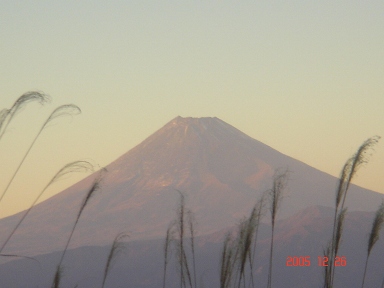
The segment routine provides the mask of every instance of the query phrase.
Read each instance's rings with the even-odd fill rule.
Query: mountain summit
[[[290,180],[278,216],[284,217],[304,208],[314,205],[333,206],[336,179],[331,176],[283,154],[252,138],[218,118],[188,118],[176,117],[141,143],[123,155],[106,167],[108,171],[104,180],[101,191],[92,199],[83,212],[71,243],[71,247],[110,244],[118,232],[127,231],[132,239],[145,239],[163,237],[170,221],[174,218],[178,201],[178,190],[186,194],[186,205],[195,213],[197,224],[196,229],[201,234],[210,233],[234,224],[242,217],[247,215],[259,196],[271,186],[274,170],[281,167],[290,169]],[[7,246],[5,253],[37,254],[62,249],[78,212],[82,199],[95,176],[91,175],[78,183],[47,200],[35,206],[22,225]],[[380,194],[353,186],[349,193],[346,205],[352,210],[374,210],[380,198]],[[0,235],[7,235],[21,213],[0,220]]]

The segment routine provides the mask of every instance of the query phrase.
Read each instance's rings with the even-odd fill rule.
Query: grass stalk
[[[195,245],[194,238],[195,236],[194,219],[193,213],[189,210],[185,208],[185,196],[180,190],[175,190],[179,193],[180,199],[177,207],[176,218],[170,225],[167,230],[164,248],[164,259],[163,282],[163,288],[165,287],[166,281],[166,275],[171,244],[174,243],[177,254],[177,264],[180,274],[179,282],[181,288],[184,288],[188,286],[192,288],[197,286],[196,264],[195,253]],[[192,256],[192,263],[193,275],[191,272],[190,266],[187,255],[187,243],[185,239],[189,231],[190,237],[190,252]],[[176,237],[172,236],[175,232]]]
[[[62,116],[79,114],[81,112],[80,108],[75,105],[71,104],[67,104],[69,105],[63,105],[56,108],[50,115],[41,127],[37,134],[31,143],[15,171],[14,172],[6,187],[2,193],[0,197],[0,202],[1,202],[20,169],[30,152],[34,145],[37,140],[42,132],[48,125],[50,123],[55,119]]]
[[[221,266],[220,273],[220,288],[228,288],[231,282],[232,275],[233,271],[233,252],[231,235],[232,234],[228,233],[224,241],[223,248],[221,255],[220,268]]]
[[[184,271],[184,265],[185,267],[184,260],[184,217],[185,199],[183,194],[179,191],[178,191],[180,195],[180,201],[177,213],[177,217],[178,237],[179,235],[178,244],[179,257],[180,273],[180,284],[181,288],[186,287]]]
[[[94,193],[100,189],[100,185],[103,175],[103,173],[107,170],[104,168],[100,170],[98,175],[94,181],[90,189],[89,189],[82,202],[74,224],[71,230],[71,232],[68,238],[64,249],[62,253],[59,261],[57,267],[56,274],[58,274],[63,269],[62,264],[63,261],[65,256],[70,242],[81,215],[84,209],[94,194]],[[56,284],[58,288],[59,286],[60,281],[60,277],[56,279],[55,275],[55,279],[52,285],[53,288]]]
[[[362,287],[363,288],[366,276],[368,261],[372,249],[377,241],[378,241],[381,228],[384,222],[384,200],[383,200],[375,214],[375,216],[372,225],[371,231],[369,235],[368,243],[367,248],[367,254],[364,272],[363,276]]]
[[[177,243],[178,259],[180,271],[180,284],[181,288],[187,287],[187,282],[191,288],[192,286],[192,280],[190,271],[188,261],[186,254],[185,243],[186,215],[187,211],[185,207],[185,196],[181,191],[177,190],[180,196],[180,199],[177,212],[176,227],[177,227],[178,239]]]
[[[172,230],[174,226],[174,223],[172,223],[168,228],[166,233],[166,237],[164,245],[164,261],[163,280],[163,288],[165,288],[166,282],[166,276],[167,268],[169,257],[169,250],[171,242],[173,238],[172,233],[173,235],[173,231]]]
[[[10,109],[4,109],[0,111],[0,140],[1,140],[8,126],[11,122],[17,113],[23,109],[28,103],[35,101],[37,101],[39,104],[44,105],[45,103],[50,101],[50,97],[47,95],[41,92],[35,91],[28,91],[19,97],[14,103]]]
[[[106,281],[108,275],[113,266],[114,263],[116,259],[123,251],[126,247],[125,243],[122,240],[127,237],[128,237],[128,234],[124,233],[119,233],[115,238],[110,250],[110,252],[107,259],[106,265],[104,271],[102,284],[102,288],[104,288]]]
[[[187,212],[189,228],[190,236],[192,257],[193,273],[193,279],[194,287],[197,287],[196,265],[195,253],[194,236],[195,238],[194,222],[194,218],[193,214],[189,209]]]
[[[51,287],[54,288],[59,288],[60,286],[60,282],[63,274],[63,270],[62,267],[58,266],[57,267],[54,278],[53,282]]]
[[[254,287],[254,280],[253,269],[255,260],[256,250],[257,241],[258,235],[259,225],[262,215],[263,217],[263,212],[265,201],[266,194],[263,194],[260,199],[256,204],[254,208],[257,212],[256,211],[255,227],[254,231],[255,230],[253,242],[253,250],[252,248],[250,255],[249,253],[250,261],[249,259],[250,265],[250,278],[251,286]]]
[[[369,158],[367,154],[379,140],[381,138],[378,136],[374,136],[369,138],[359,147],[357,151],[352,157],[348,159],[344,165],[340,175],[336,192],[335,210],[333,224],[331,243],[331,247],[329,257],[329,265],[328,267],[329,273],[325,274],[330,278],[324,280],[325,288],[332,288],[334,280],[335,269],[334,262],[339,245],[340,240],[342,235],[341,231],[338,231],[341,226],[341,223],[338,223],[343,212],[344,207],[347,194],[350,184],[352,180],[356,174],[359,168],[364,164],[368,162]]]
[[[277,169],[273,178],[273,185],[272,189],[268,193],[270,205],[271,219],[272,232],[271,237],[270,254],[269,261],[269,268],[268,277],[267,288],[272,288],[272,278],[273,256],[274,232],[276,216],[282,199],[282,194],[287,184],[288,170],[282,171]]]
[[[337,218],[336,232],[335,239],[334,252],[336,256],[338,252],[340,246],[343,229],[345,216],[347,211],[347,208],[344,208],[339,214]]]
[[[193,287],[192,284],[192,279],[189,267],[187,255],[186,257],[186,251],[184,250],[182,255],[184,259],[184,263],[183,261],[185,267],[184,269],[186,276],[187,277],[183,276],[188,280],[188,283],[191,288]]]
[[[251,211],[250,216],[242,220],[238,225],[238,230],[236,239],[234,242],[230,233],[228,233],[224,241],[223,249],[221,253],[220,266],[220,287],[223,288],[231,287],[231,285],[238,287],[245,286],[247,285],[246,278],[246,267],[248,262],[250,269],[250,276],[249,283],[254,286],[252,270],[254,266],[252,262],[255,254],[252,248],[256,246],[255,243],[256,230],[258,229],[259,221],[261,217],[264,198],[263,196],[255,205]]]
[[[324,284],[323,286],[324,288],[331,287],[331,279],[330,275],[331,271],[329,265],[325,266],[324,267],[324,271],[323,269],[324,277]],[[323,256],[328,258],[329,260],[330,258],[332,247],[332,242],[330,241],[325,249],[323,249]]]
[[[256,228],[256,216],[258,215],[257,210],[257,206],[254,206],[250,215],[241,226],[243,230],[240,234],[242,238],[239,245],[240,251],[239,255],[240,259],[239,267],[240,269],[239,274],[238,287],[240,287],[242,279],[245,287],[245,269],[247,260],[251,260],[252,248],[254,232]],[[253,262],[249,261],[250,267],[252,271],[252,263]]]
[[[70,173],[77,172],[94,172],[94,167],[90,162],[86,161],[76,161],[67,164],[60,169],[45,187],[38,195],[33,202],[20,219],[12,231],[3,243],[0,249],[0,253],[1,253],[11,238],[35,205],[47,189],[49,187],[54,183],[59,180],[64,176]]]

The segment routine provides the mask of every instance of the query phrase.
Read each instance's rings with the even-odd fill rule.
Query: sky
[[[60,119],[44,130],[0,205],[0,218],[26,208],[56,172],[66,163],[78,160],[88,160],[102,167],[113,161],[177,116],[190,117],[217,117],[276,150],[337,177],[343,164],[367,138],[376,135],[384,136],[384,2],[379,0],[365,1],[349,0],[337,1],[214,1],[8,1],[0,1],[0,108],[9,108],[18,97],[28,91],[43,91],[53,98],[49,105],[30,104],[15,118],[0,143],[0,190],[4,188],[38,130],[53,109],[60,105],[71,103],[78,105],[83,112],[79,115]],[[364,168],[360,169],[354,183],[384,194],[384,139],[381,139]],[[56,183],[43,194],[45,200],[85,176],[81,173]]]

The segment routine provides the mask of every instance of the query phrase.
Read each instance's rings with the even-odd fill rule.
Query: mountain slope
[[[334,190],[337,182],[335,178],[281,153],[241,132],[218,118],[188,118],[176,117],[137,146],[107,166],[108,173],[103,182],[102,191],[92,199],[84,211],[71,243],[72,247],[87,245],[103,245],[111,243],[118,232],[127,230],[132,240],[154,238],[163,236],[169,223],[174,217],[178,200],[178,189],[187,195],[187,205],[195,213],[200,233],[210,233],[234,224],[240,218],[247,214],[256,200],[271,184],[271,178],[276,168],[285,167],[291,171],[289,185],[281,206],[280,217],[284,217],[311,205],[333,206]],[[32,255],[62,249],[75,219],[80,203],[95,176],[90,176],[55,196],[37,205],[6,247],[6,252],[26,253]],[[382,195],[352,185],[346,203],[350,210],[374,210]],[[0,235],[7,235],[13,224],[21,213],[0,220]]]

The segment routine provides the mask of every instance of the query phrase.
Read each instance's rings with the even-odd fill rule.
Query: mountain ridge
[[[279,213],[280,217],[286,217],[306,207],[314,205],[333,206],[336,178],[283,154],[249,136],[216,117],[194,118],[176,117],[136,146],[106,166],[108,171],[103,181],[102,188],[88,204],[82,215],[71,242],[72,248],[84,245],[104,245],[112,242],[117,232],[128,231],[134,240],[162,237],[169,223],[175,217],[178,198],[178,189],[186,194],[187,205],[195,214],[201,233],[211,233],[231,225],[247,214],[260,195],[271,187],[274,170],[281,167],[288,167],[291,171],[289,184]],[[67,236],[73,224],[82,200],[95,175],[91,175],[47,200],[35,206],[6,247],[6,252],[42,253],[63,247]],[[352,185],[346,203],[352,210],[374,210],[381,196],[377,193]],[[0,220],[0,233],[6,236],[21,213]]]

